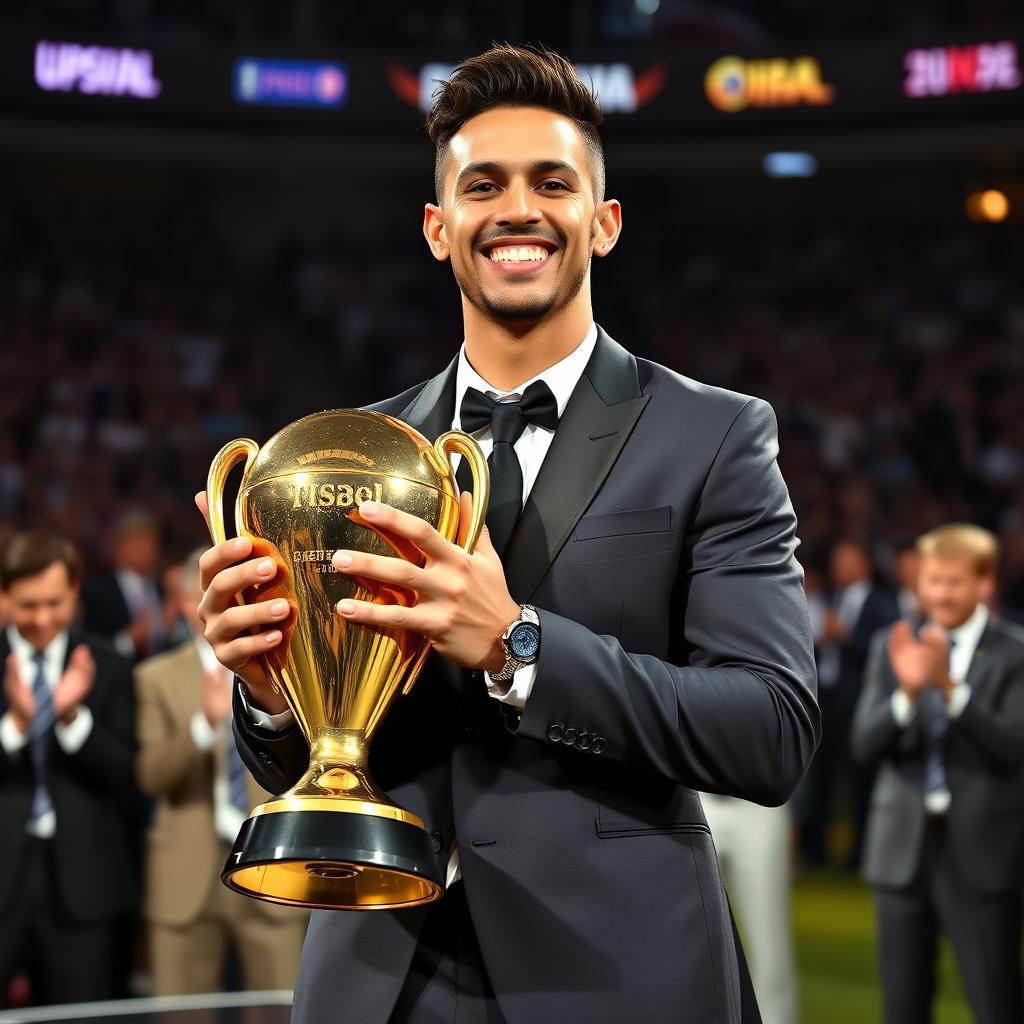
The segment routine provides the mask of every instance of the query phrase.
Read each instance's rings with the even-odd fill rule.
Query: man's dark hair
[[[81,577],[81,562],[77,550],[71,542],[59,535],[40,532],[25,532],[13,535],[0,550],[0,589],[7,590],[18,580],[37,576],[57,562],[65,566],[70,584],[76,585]]]
[[[435,189],[439,203],[443,193],[444,167],[451,139],[468,120],[483,112],[502,106],[529,106],[552,110],[572,120],[585,139],[591,156],[595,201],[603,200],[605,182],[604,155],[598,128],[603,118],[595,93],[583,83],[572,64],[559,54],[540,48],[496,44],[488,50],[461,63],[447,81],[438,84],[426,122],[426,129],[435,147]]]

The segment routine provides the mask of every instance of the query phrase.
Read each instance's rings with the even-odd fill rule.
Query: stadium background
[[[467,2],[365,4],[27,0],[3,5],[0,27],[0,535],[25,526],[55,526],[78,542],[93,572],[104,569],[117,516],[135,508],[158,516],[167,565],[205,538],[191,501],[218,446],[239,434],[260,438],[312,409],[372,402],[436,373],[460,343],[458,294],[448,268],[433,264],[418,233],[423,201],[432,200],[432,153],[420,123],[432,76],[495,39],[543,43],[571,55],[591,77],[605,106],[609,191],[625,205],[621,250],[593,271],[597,321],[637,352],[699,379],[769,398],[779,415],[783,467],[800,521],[801,561],[826,584],[828,548],[842,536],[865,539],[885,577],[901,544],[943,520],[971,520],[995,530],[1003,545],[1000,606],[1012,618],[1024,611],[1024,234],[1024,22],[1013,2],[704,4],[660,0],[507,4],[497,13]],[[799,875],[794,890],[801,991],[806,1021],[874,1020],[878,1001],[869,894],[852,877],[833,871]],[[940,1024],[968,1019],[947,957]]]

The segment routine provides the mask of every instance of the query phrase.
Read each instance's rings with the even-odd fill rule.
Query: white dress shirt
[[[228,757],[220,758],[219,769],[215,775],[213,785],[214,825],[218,838],[230,845],[234,842],[247,816],[231,803],[228,776]],[[227,734],[228,722],[215,727],[211,726],[204,712],[200,709],[193,717],[190,723],[191,738],[200,751],[211,751],[218,742],[231,743],[235,740]],[[195,637],[194,643],[205,673],[218,675],[222,680],[226,691],[230,692],[233,679],[231,672],[218,661],[210,644],[203,637]],[[258,713],[256,709],[251,709],[254,716]],[[285,713],[290,720],[291,712]]]
[[[75,754],[84,744],[92,731],[93,721],[90,709],[82,703],[74,720],[70,723],[55,722],[54,731],[57,741],[66,753]],[[31,691],[36,672],[35,659],[37,652],[12,624],[5,629],[9,646],[16,659],[21,678]],[[69,634],[65,631],[56,636],[42,652],[47,684],[52,694],[63,674],[69,639]],[[0,742],[9,756],[13,757],[28,744],[28,732],[21,732],[15,723],[12,712],[8,710],[0,720]],[[26,824],[27,830],[41,838],[52,838],[56,829],[56,813],[52,810]]]
[[[596,345],[598,328],[593,322],[581,343],[565,358],[510,392],[494,388],[483,379],[470,364],[463,345],[460,351],[456,374],[455,405],[452,429],[461,430],[461,404],[467,388],[473,386],[495,398],[522,394],[530,384],[541,379],[548,385],[556,401],[557,413],[561,417]],[[554,436],[554,431],[529,423],[514,448],[522,470],[524,504],[537,478]],[[490,696],[521,711],[524,707],[536,677],[536,664],[517,671],[511,681],[495,682],[485,673],[485,680]],[[272,716],[249,705],[243,686],[241,692],[243,705],[256,725],[275,731],[285,728],[294,720],[290,710]],[[447,869],[447,886],[461,877],[458,849],[453,841]],[[472,434],[487,458],[493,446],[490,428],[486,427]],[[454,468],[458,469],[458,456],[452,459]]]
[[[962,624],[948,633],[952,646],[950,657],[950,676],[954,683],[949,701],[945,705],[947,716],[952,720],[960,716],[970,699],[971,691],[966,679],[978,645],[989,620],[989,609],[983,604],[979,604],[969,618]],[[911,699],[898,687],[892,695],[890,703],[893,716],[898,725],[905,728],[915,719],[918,709],[918,702]],[[924,798],[929,812],[941,814],[948,810],[950,795],[945,790],[926,794]]]

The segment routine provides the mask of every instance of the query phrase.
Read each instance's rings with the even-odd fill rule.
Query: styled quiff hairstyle
[[[56,534],[37,532],[25,532],[13,535],[0,550],[0,589],[7,590],[19,580],[39,575],[56,563],[62,564],[67,572],[69,582],[73,587],[81,580],[81,561],[76,549],[70,541]]]
[[[447,82],[438,82],[426,122],[427,133],[435,146],[435,187],[438,203],[442,201],[445,163],[451,139],[469,119],[491,109],[504,106],[538,107],[555,111],[573,121],[585,140],[591,157],[595,202],[604,198],[605,176],[603,148],[598,130],[603,118],[595,93],[583,83],[572,64],[559,54],[540,48],[495,44],[488,50],[459,64]]]
[[[949,558],[968,557],[971,561],[978,577],[992,576],[996,571],[999,554],[997,538],[990,532],[973,524],[954,523],[939,527],[921,536],[916,543],[917,551],[922,557]]]

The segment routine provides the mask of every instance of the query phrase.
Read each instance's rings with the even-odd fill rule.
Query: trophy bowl
[[[235,506],[236,531],[253,542],[253,557],[268,555],[278,564],[273,581],[240,594],[242,604],[285,597],[291,607],[280,644],[261,659],[270,680],[286,701],[311,750],[309,768],[290,790],[254,808],[242,827],[221,876],[228,888],[272,903],[332,909],[391,909],[431,902],[443,894],[442,871],[422,819],[389,801],[368,773],[368,744],[394,698],[411,688],[430,648],[427,639],[414,632],[346,622],[334,610],[342,598],[412,606],[417,598],[413,591],[335,571],[331,555],[340,548],[408,559],[421,566],[425,556],[405,540],[370,525],[359,516],[359,505],[371,500],[392,505],[427,521],[444,537],[472,552],[485,517],[488,493],[487,463],[478,445],[466,434],[449,431],[432,444],[409,425],[384,414],[355,410],[334,410],[310,415],[283,428],[261,447],[248,438],[230,442],[214,457],[208,477],[209,527],[214,544],[227,540],[222,500],[229,471],[244,458],[245,466]],[[453,453],[467,458],[474,483],[470,521],[460,523],[458,490],[450,459]]]

